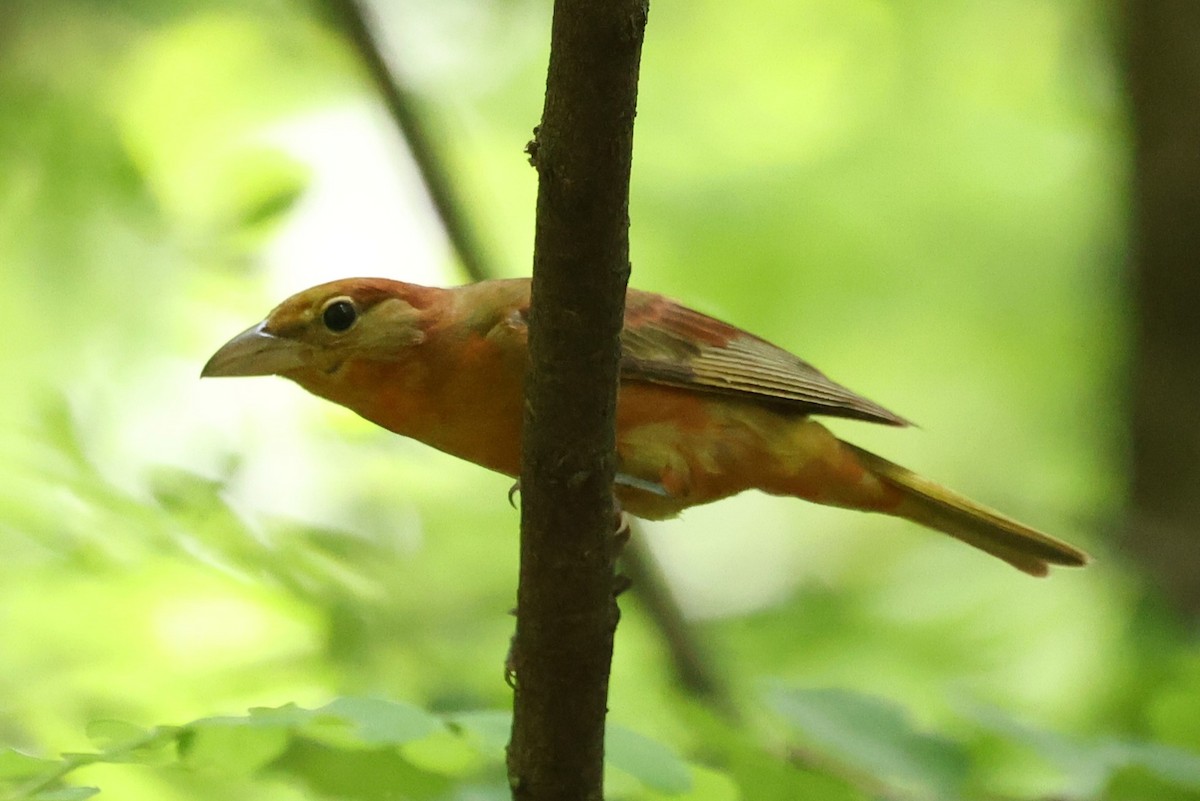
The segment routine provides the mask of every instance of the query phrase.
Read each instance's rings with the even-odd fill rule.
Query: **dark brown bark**
[[[614,531],[615,417],[620,335],[629,270],[628,195],[638,71],[647,8],[645,0],[555,0],[544,112],[532,159],[539,175],[522,473],[521,564],[514,662],[517,686],[508,763],[514,799],[525,801],[600,801],[603,794],[603,749],[608,680],[617,610],[613,595]]]
[[[1190,613],[1200,612],[1200,5],[1192,0],[1126,0],[1128,74],[1133,107],[1135,153],[1134,200],[1134,276],[1136,327],[1132,383],[1132,516],[1128,544],[1179,608]]]

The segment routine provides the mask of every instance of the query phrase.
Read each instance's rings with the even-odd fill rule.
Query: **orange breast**
[[[386,429],[421,441],[443,451],[513,477],[519,473],[522,402],[521,372],[508,366],[502,354],[488,341],[478,338],[467,341],[432,343],[406,359],[391,361],[361,361],[347,366],[345,398],[332,398]],[[454,354],[440,352],[453,347]]]
[[[753,488],[841,505],[863,506],[879,489],[864,486],[862,469],[825,427],[801,417],[779,414],[761,406],[722,396],[644,382],[624,382],[619,395],[617,430],[618,471],[662,487],[665,495],[619,485],[616,491],[626,511],[651,520],[672,517],[687,507],[712,502]],[[400,435],[411,437],[458,457],[514,477],[519,474],[523,406],[520,365],[511,364],[506,352],[485,338],[439,342],[401,360],[352,362],[335,385],[309,388]]]

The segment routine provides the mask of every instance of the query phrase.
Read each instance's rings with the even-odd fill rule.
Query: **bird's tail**
[[[1031,575],[1043,576],[1048,573],[1049,565],[1082,566],[1088,562],[1088,555],[1070,545],[1020,523],[865,450],[844,442],[844,446],[852,451],[864,467],[884,483],[900,491],[902,498],[899,506],[890,513],[947,534],[996,557]]]

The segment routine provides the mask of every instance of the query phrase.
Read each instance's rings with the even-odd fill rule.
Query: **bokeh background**
[[[611,685],[611,719],[655,758],[614,767],[609,790],[617,798],[1200,798],[1200,656],[1194,618],[1128,550],[1133,310],[1129,257],[1133,138],[1116,11],[1096,0],[818,0],[658,3],[651,10],[642,70],[631,207],[634,285],[673,296],[776,342],[921,426],[901,431],[834,420],[836,432],[1093,552],[1095,565],[1040,581],[902,522],[749,494],[644,530],[734,717],[685,689],[636,591],[624,599]],[[370,274],[439,285],[467,280],[412,160],[330,3],[286,0],[4,0],[0,13],[0,747],[0,779],[12,797],[75,798],[97,785],[108,799],[506,798],[500,755],[442,757],[438,739],[404,755],[447,783],[325,785],[281,760],[238,763],[239,740],[201,765],[168,755],[75,769],[64,784],[33,781],[22,760],[97,749],[97,720],[150,727],[293,703],[312,709],[339,697],[389,699],[440,715],[508,708],[502,669],[515,595],[518,515],[504,500],[510,481],[382,431],[277,379],[197,380],[208,355],[290,293],[327,279]],[[546,0],[376,0],[369,8],[384,50],[496,275],[528,274],[537,177],[521,152],[540,113],[551,13]],[[676,786],[655,772],[674,759],[690,780]],[[1193,549],[1174,560],[1184,574],[1200,560]]]

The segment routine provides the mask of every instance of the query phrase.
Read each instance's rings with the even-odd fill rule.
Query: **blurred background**
[[[642,69],[631,206],[634,286],[665,293],[768,338],[920,426],[902,431],[834,420],[835,432],[1094,553],[1095,565],[1039,581],[910,524],[750,494],[644,529],[722,701],[690,692],[637,592],[624,597],[611,688],[611,720],[685,768],[682,784],[614,765],[612,798],[1200,798],[1200,572],[1196,324],[1170,315],[1200,291],[1188,238],[1154,250],[1154,236],[1188,228],[1198,209],[1152,187],[1195,175],[1197,125],[1153,148],[1155,132],[1200,105],[1162,101],[1196,60],[1191,10],[1156,27],[1098,0],[820,0],[660,3],[652,5]],[[264,759],[251,770],[205,770],[168,758],[76,770],[72,788],[27,782],[12,760],[95,749],[95,721],[115,719],[146,727],[293,703],[312,709],[341,696],[387,698],[441,715],[509,707],[502,669],[515,597],[518,515],[504,500],[510,481],[385,432],[278,379],[197,380],[214,349],[297,289],[353,274],[450,285],[468,280],[403,136],[384,108],[335,0],[5,0],[0,9],[0,420],[0,747],[0,779],[20,775],[11,797],[82,798],[85,784],[112,798],[506,798],[500,754],[455,763],[427,743],[419,770],[452,778],[432,789],[328,788]],[[383,53],[492,274],[528,275],[537,177],[521,151],[540,115],[549,37],[549,0],[376,0],[368,6]]]

